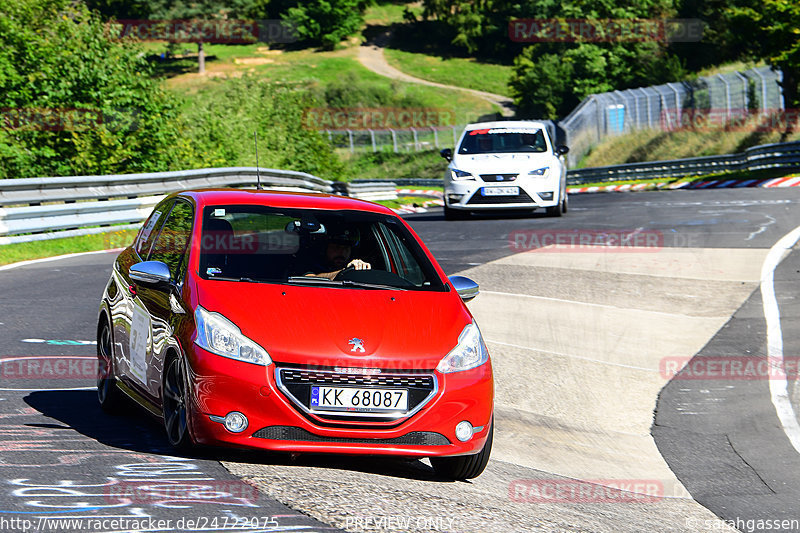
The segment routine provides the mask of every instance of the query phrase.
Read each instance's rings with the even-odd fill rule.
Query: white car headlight
[[[271,364],[272,360],[266,350],[242,334],[239,328],[232,322],[221,314],[208,311],[198,305],[195,314],[197,333],[196,344],[206,350],[221,356],[264,366]]]
[[[528,175],[531,176],[544,176],[547,172],[549,169],[549,167],[543,167],[529,172]]]
[[[452,181],[471,180],[475,180],[471,173],[464,171],[456,169],[450,169],[450,173]]]
[[[474,322],[465,327],[459,336],[457,346],[438,363],[437,370],[442,373],[449,373],[463,371],[475,368],[487,362],[489,358],[488,352],[479,329]]]

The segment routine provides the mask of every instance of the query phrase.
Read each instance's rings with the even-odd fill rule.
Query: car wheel
[[[567,213],[568,209],[568,196],[566,193],[562,202],[562,213]]]
[[[174,356],[167,362],[163,386],[163,417],[168,440],[173,447],[181,451],[188,451],[192,446],[192,441],[188,426],[187,380],[185,366],[182,357]]]
[[[116,387],[115,380],[113,373],[113,364],[111,331],[107,322],[104,318],[102,324],[99,329],[97,340],[98,374],[97,372],[97,389],[98,399],[101,407],[107,414],[116,414],[120,412],[123,400],[121,391]]]
[[[564,211],[563,209],[564,205],[563,201],[555,206],[549,207],[546,208],[546,212],[547,216],[552,217],[561,217]]]
[[[450,208],[446,205],[444,207],[444,216],[446,220],[463,220],[469,214],[463,211]]]
[[[493,422],[492,420],[487,439],[484,446],[480,452],[472,455],[452,457],[431,457],[430,460],[435,471],[438,475],[449,479],[460,480],[471,479],[477,477],[483,472],[487,465],[491,451],[493,439]]]

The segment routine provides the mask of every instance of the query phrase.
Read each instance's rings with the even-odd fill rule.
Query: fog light
[[[463,421],[456,425],[455,434],[459,441],[465,442],[469,441],[473,435],[473,427],[471,423],[467,421]]]
[[[544,200],[548,201],[553,199],[553,192],[540,192],[538,193],[537,193],[542,200]]]
[[[447,196],[449,203],[457,203],[462,199],[464,195],[462,194],[448,194]]]
[[[224,425],[227,430],[233,433],[239,433],[245,430],[248,426],[248,420],[245,415],[239,412],[234,411],[227,414],[224,419]]]

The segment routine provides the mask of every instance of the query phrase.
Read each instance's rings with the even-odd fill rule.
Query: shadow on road
[[[176,452],[167,441],[161,421],[131,403],[129,413],[113,416],[106,413],[99,407],[95,390],[53,390],[33,392],[24,398],[25,403],[40,413],[61,423],[27,424],[31,427],[42,427],[72,429],[89,438],[106,446],[136,452],[208,460],[253,464],[342,469],[402,478],[430,481],[449,481],[437,477],[431,467],[420,460],[390,457],[366,457],[319,454],[307,454],[299,455],[256,450],[201,447],[188,454]]]

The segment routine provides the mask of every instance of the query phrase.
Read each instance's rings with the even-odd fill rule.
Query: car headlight
[[[547,172],[549,169],[549,167],[543,167],[529,172],[528,175],[531,176],[544,176]]]
[[[456,169],[450,169],[451,178],[453,181],[468,180],[473,180],[475,179],[470,172],[468,172]]]
[[[437,370],[442,373],[449,373],[463,371],[475,368],[487,362],[489,358],[488,352],[479,329],[474,322],[465,327],[459,336],[457,346],[441,360],[437,366]]]
[[[242,361],[265,366],[273,362],[266,350],[242,334],[237,326],[221,314],[208,311],[198,305],[195,314],[197,333],[195,343],[202,348],[218,355]]]

